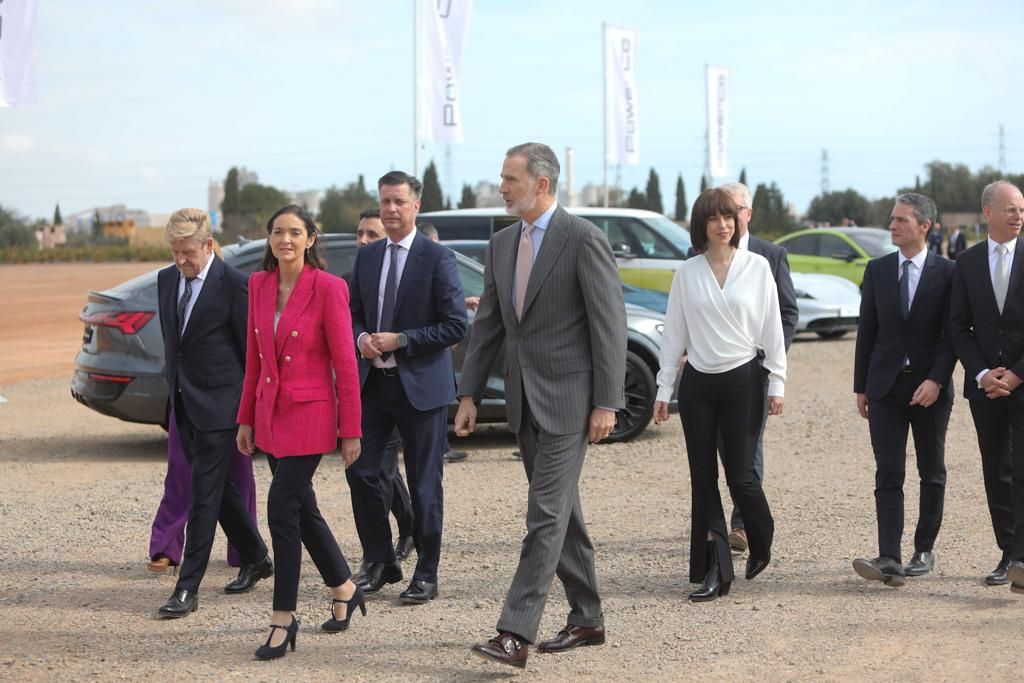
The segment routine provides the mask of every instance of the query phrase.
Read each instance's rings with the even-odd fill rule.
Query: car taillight
[[[124,311],[122,312],[102,312],[90,315],[80,315],[80,321],[87,323],[100,326],[115,327],[125,334],[135,334],[154,317],[154,313],[139,311]]]
[[[130,383],[135,377],[123,376],[109,375],[94,373],[89,373],[90,378],[97,381],[101,381],[117,383]]]

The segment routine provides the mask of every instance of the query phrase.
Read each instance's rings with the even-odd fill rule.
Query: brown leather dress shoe
[[[157,573],[166,573],[170,567],[170,559],[167,557],[162,555],[158,555],[148,562],[147,567],[149,571]]]
[[[568,651],[578,646],[601,645],[605,643],[605,631],[604,626],[590,627],[568,624],[551,639],[541,641],[537,646],[538,652],[551,653]]]
[[[486,659],[518,668],[525,668],[528,654],[528,643],[515,634],[507,632],[503,632],[496,637],[483,644],[475,644],[471,649],[472,653]]]

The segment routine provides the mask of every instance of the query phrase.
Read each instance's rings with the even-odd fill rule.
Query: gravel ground
[[[921,678],[935,680],[1018,680],[1024,597],[981,583],[998,558],[986,509],[974,431],[966,404],[957,399],[947,442],[948,482],[945,523],[937,543],[937,570],[896,590],[858,579],[849,565],[855,556],[876,554],[872,462],[865,422],[856,414],[851,388],[853,341],[800,341],[792,348],[786,414],[768,423],[766,490],[777,526],[772,565],[752,583],[739,579],[728,597],[706,605],[687,603],[689,484],[679,420],[649,430],[635,442],[591,448],[581,485],[585,513],[596,548],[609,643],[560,655],[531,655],[525,680],[836,680]],[[272,583],[263,581],[249,595],[227,596],[219,590],[236,573],[224,562],[224,540],[218,539],[196,614],[178,621],[157,620],[156,609],[172,591],[173,576],[153,576],[145,568],[149,528],[162,491],[166,443],[162,430],[101,417],[71,400],[66,377],[17,382],[0,387],[7,400],[0,409],[0,680],[185,678],[190,679],[501,680],[516,674],[471,656],[468,646],[490,636],[515,566],[525,518],[526,482],[510,436],[498,427],[459,443],[471,456],[446,470],[446,524],[439,599],[424,607],[397,606],[398,585],[368,600],[369,617],[356,616],[350,632],[336,636],[318,632],[330,600],[307,560],[300,592],[298,651],[276,662],[254,662],[251,655],[268,631]],[[354,566],[360,559],[340,457],[326,458],[316,482],[321,507]],[[540,632],[553,635],[565,621],[564,595],[555,581]],[[908,526],[903,552],[909,557],[917,499],[916,484],[907,489]],[[262,460],[257,466],[257,494],[263,506],[270,472]]]

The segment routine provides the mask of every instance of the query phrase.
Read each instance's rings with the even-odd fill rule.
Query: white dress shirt
[[[410,248],[418,232],[415,227],[410,233],[397,243],[387,237],[379,283],[376,328],[379,329],[384,300],[385,291],[391,264],[391,245],[396,244],[400,247],[397,256],[397,277],[396,282],[400,285]],[[397,366],[395,354],[393,353],[384,361],[379,356],[371,360],[372,366],[380,368],[393,368]]]
[[[907,272],[909,279],[909,293],[910,309],[912,310],[917,287],[920,281],[928,252],[926,247],[913,257],[908,259],[900,250],[899,255],[899,261],[897,275],[897,283],[902,276],[905,261],[910,261],[912,265]]]
[[[738,249],[728,270],[724,287],[720,287],[708,262],[703,254],[688,258],[676,271],[670,292],[661,349],[657,400],[668,402],[671,398],[683,354],[688,353],[688,362],[701,373],[720,374],[736,368],[753,359],[761,349],[765,355],[763,365],[769,372],[768,396],[783,397],[786,374],[786,357],[776,285],[767,260],[758,254]]]
[[[186,328],[192,312],[210,270],[213,260],[216,256],[211,252],[204,267],[196,277],[191,281],[191,297],[186,306],[184,314],[184,322],[182,326],[182,335]],[[184,294],[185,288],[185,276],[179,272],[179,276],[177,292],[177,296],[175,302],[176,309],[179,301]]]
[[[995,275],[999,257],[997,249],[999,243],[993,240],[989,237],[987,240],[988,246],[988,261],[991,281],[994,287],[995,281]],[[1008,268],[1012,271],[1012,266],[1017,238],[1013,239],[1005,243],[1007,250],[1006,256]],[[988,368],[979,372],[975,378],[978,387],[981,388],[981,380],[992,368]]]

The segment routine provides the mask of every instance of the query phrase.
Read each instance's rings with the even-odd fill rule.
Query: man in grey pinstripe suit
[[[571,610],[565,627],[554,638],[538,643],[539,652],[555,652],[604,643],[605,635],[592,546],[581,511],[578,485],[587,445],[604,439],[615,426],[615,411],[624,405],[626,322],[621,283],[610,247],[601,229],[559,207],[555,201],[559,164],[551,148],[540,143],[527,143],[508,150],[502,169],[500,190],[509,213],[522,219],[492,236],[486,260],[485,285],[461,375],[455,433],[463,437],[475,429],[476,403],[482,396],[490,370],[504,341],[505,388],[509,428],[516,433],[529,483],[527,527],[518,567],[497,625],[498,637],[471,649],[481,657],[521,668],[525,666],[529,644],[535,642],[548,591],[555,574],[562,581]]]

